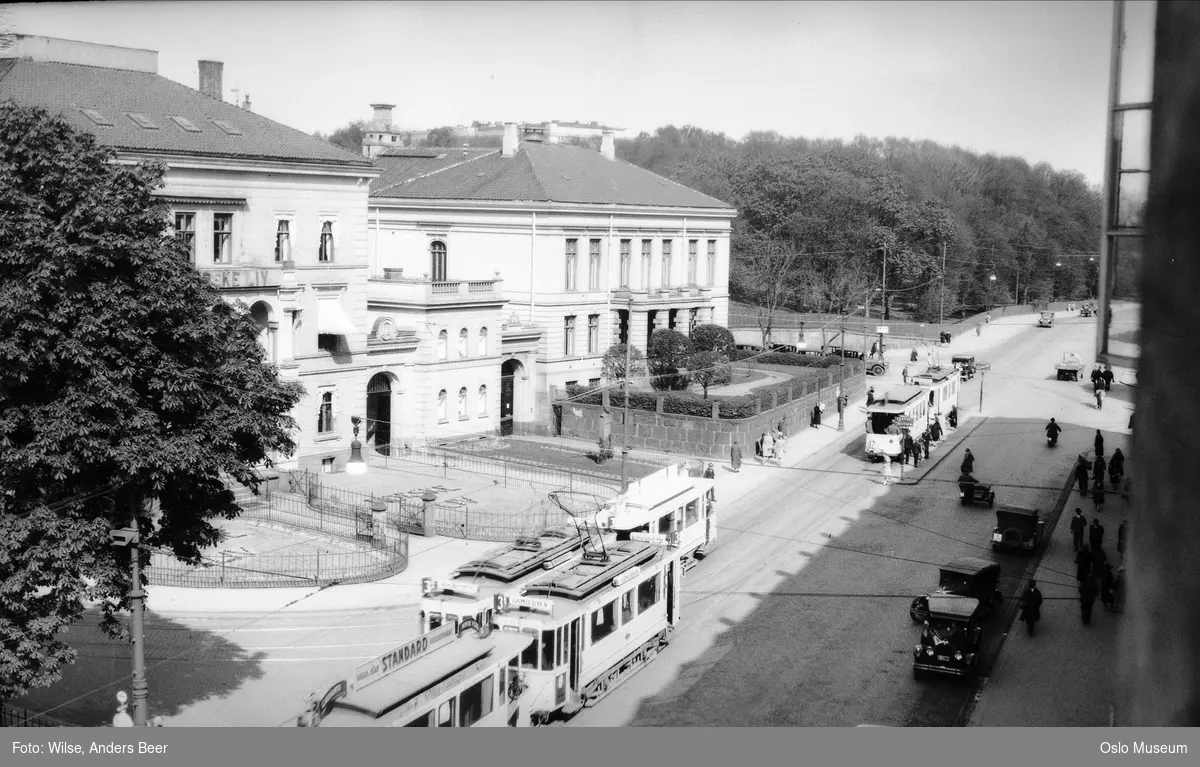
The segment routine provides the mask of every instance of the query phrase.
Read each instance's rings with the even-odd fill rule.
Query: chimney
[[[199,60],[199,91],[205,95],[223,102],[223,88],[222,84],[223,62]]]
[[[615,160],[615,154],[614,133],[610,130],[606,130],[602,132],[601,153],[604,157],[610,161]]]
[[[247,94],[243,103],[242,108],[248,111],[252,111],[251,108],[251,103],[249,95]]]
[[[370,104],[374,111],[372,119],[373,126],[380,130],[390,130],[392,126],[392,111],[396,105],[382,104]]]
[[[505,123],[502,147],[502,157],[511,157],[515,154],[518,144],[517,123]]]

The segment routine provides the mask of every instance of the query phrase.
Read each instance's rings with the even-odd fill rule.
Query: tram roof
[[[869,412],[902,412],[904,406],[908,404],[914,399],[925,394],[925,389],[920,386],[909,385],[890,388],[884,392],[868,409]]]
[[[559,528],[545,530],[535,537],[522,538],[486,552],[483,556],[458,567],[452,576],[466,578],[477,576],[484,576],[506,583],[512,582],[542,568],[544,564],[580,548],[582,544],[579,533],[573,524]]]
[[[525,594],[565,598],[580,601],[600,591],[611,583],[614,578],[652,560],[663,550],[661,546],[650,543],[634,541],[623,541],[614,545],[606,543],[607,561],[595,558],[586,553],[573,563],[525,586]]]
[[[333,703],[330,712],[321,720],[320,727],[364,727],[364,719],[379,719],[422,693],[490,654],[503,663],[525,650],[536,637],[529,634],[510,632],[493,632],[487,636],[465,635],[411,664],[393,672],[364,688],[357,689]]]
[[[932,367],[923,372],[914,376],[919,379],[929,379],[933,383],[942,383],[953,378],[953,376],[958,375],[958,371],[953,368],[942,368]]]

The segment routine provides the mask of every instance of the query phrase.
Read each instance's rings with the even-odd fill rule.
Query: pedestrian
[[[1094,512],[1096,513],[1103,512],[1105,500],[1105,492],[1101,483],[1097,481],[1093,483],[1091,499],[1094,505]]]
[[[1077,580],[1082,582],[1090,577],[1091,573],[1092,554],[1089,545],[1085,543],[1076,556],[1075,561],[1077,568]]]
[[[917,348],[913,347],[910,354],[910,362],[915,363],[918,361],[918,355]]]
[[[1113,594],[1113,606],[1114,612],[1119,613],[1123,611],[1125,595],[1125,568],[1122,566],[1117,568],[1112,588]]]
[[[956,429],[958,424],[958,415],[957,406],[955,405],[951,407],[951,408],[947,417],[948,424],[951,429]]]
[[[1074,550],[1078,553],[1084,544],[1084,532],[1087,527],[1087,520],[1083,515],[1082,508],[1075,508],[1075,515],[1071,518],[1070,527],[1073,539]]]
[[[986,324],[990,324],[991,316],[990,312],[988,312],[985,316],[985,322]]]
[[[1088,464],[1086,460],[1083,456],[1078,456],[1075,472],[1075,477],[1078,484],[1080,495],[1085,497],[1088,493]]]
[[[1114,606],[1113,587],[1115,580],[1115,576],[1112,564],[1105,564],[1103,572],[1100,579],[1100,600],[1105,609],[1111,612],[1114,611]]]
[[[981,336],[982,326],[979,322],[976,325],[976,332],[977,336]]]
[[[715,471],[713,463],[709,462],[703,474],[703,478],[714,480],[714,485],[708,490],[708,499],[711,501],[715,501]]]
[[[1092,466],[1094,481],[1103,484],[1104,476],[1106,469],[1106,462],[1102,455],[1097,454]]]
[[[1099,367],[1097,364],[1092,370],[1090,374],[1090,379],[1093,385],[1094,391],[1101,383],[1101,376]]]
[[[764,432],[762,439],[763,448],[762,453],[764,462],[767,462],[774,457],[774,450],[775,448],[773,435],[769,432]]]
[[[1093,577],[1098,579],[1102,577],[1108,563],[1107,556],[1101,547],[1093,547],[1092,553],[1091,572]]]
[[[1123,519],[1118,528],[1117,535],[1117,543],[1116,545],[1117,551],[1120,556],[1122,565],[1124,563],[1127,537],[1127,520]]]
[[[1108,472],[1115,491],[1118,482],[1124,476],[1124,462],[1125,458],[1120,448],[1117,448],[1109,460],[1108,467]]]
[[[1115,376],[1112,371],[1110,365],[1106,365],[1102,375],[1105,391],[1109,391],[1111,387],[1111,384]]]
[[[1092,522],[1088,530],[1089,543],[1093,553],[1093,563],[1095,560],[1095,552],[1101,548],[1105,530],[1098,518],[1093,518]]]
[[[878,341],[872,343],[870,352],[870,356],[874,357],[878,354],[879,350],[879,346]]]
[[[940,441],[942,434],[942,429],[939,418],[935,417],[930,429],[932,441],[936,442]]]
[[[1104,456],[1104,439],[1101,431],[1097,429],[1094,441],[1095,453],[1098,456]]]
[[[875,401],[875,395],[874,397],[875,390],[873,386],[868,388],[866,395],[867,399],[866,404],[868,408],[873,405]]]
[[[902,370],[902,376],[903,384],[908,386],[910,378],[910,367],[907,365],[905,365]]]
[[[923,457],[928,460],[930,452],[930,446],[931,440],[929,431],[927,431],[922,435],[921,444],[923,451]]]
[[[916,443],[910,432],[905,434],[905,447],[907,454],[911,456],[914,468],[916,468],[919,464],[919,455]]]
[[[975,459],[970,449],[966,449],[965,454],[960,469],[961,473],[973,474],[974,463]]]
[[[734,441],[733,445],[730,452],[732,470],[736,473],[740,472],[740,467],[743,459],[741,447],[738,441]]]
[[[1096,584],[1093,578],[1086,578],[1080,582],[1079,589],[1082,621],[1085,626],[1090,624],[1092,610],[1097,594]]]
[[[881,470],[882,480],[882,484],[886,486],[886,485],[890,484],[892,473],[892,469],[891,467],[892,457],[884,455],[883,460],[883,464]]]
[[[821,414],[820,405],[819,403],[814,406],[811,414],[810,425],[812,427],[819,427],[821,424]]]
[[[1095,391],[1095,397],[1098,410],[1102,410],[1105,396],[1104,388],[1100,388]]]

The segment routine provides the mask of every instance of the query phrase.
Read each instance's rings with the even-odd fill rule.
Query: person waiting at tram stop
[[[968,474],[973,473],[975,458],[970,449],[967,448],[960,468],[963,473]]]

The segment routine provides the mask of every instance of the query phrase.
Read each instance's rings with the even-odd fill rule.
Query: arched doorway
[[[508,359],[502,364],[500,398],[500,432],[502,436],[510,436],[513,432],[515,401],[515,380],[524,368],[517,359]]]
[[[271,305],[264,301],[257,301],[250,308],[250,316],[259,328],[259,342],[263,347],[267,361],[274,364],[278,362],[276,344],[276,330],[278,323],[272,321],[273,311]]]
[[[384,373],[377,373],[368,382],[366,411],[367,425],[366,435],[368,443],[373,439],[375,451],[383,455],[390,455],[392,394],[390,377]]]

